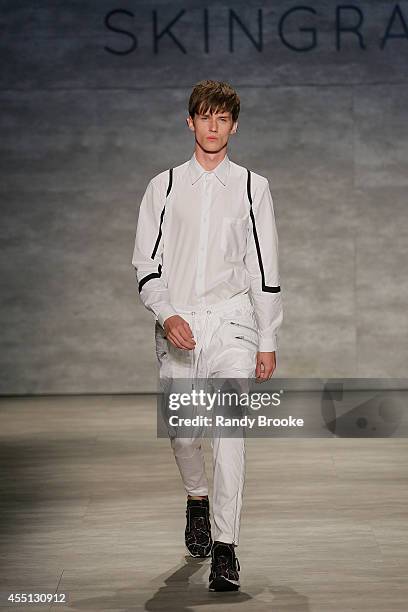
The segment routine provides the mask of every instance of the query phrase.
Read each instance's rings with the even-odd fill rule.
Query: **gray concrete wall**
[[[408,258],[407,158],[408,154],[408,2],[359,2],[347,9],[337,2],[306,2],[307,9],[287,12],[297,5],[290,1],[168,4],[164,2],[98,1],[44,3],[12,0],[1,2],[1,44],[0,101],[1,218],[0,393],[64,393],[149,391],[155,388],[157,372],[153,344],[153,319],[139,301],[131,259],[139,202],[150,178],[162,170],[187,160],[193,151],[193,139],[184,122],[191,86],[203,77],[226,80],[238,89],[242,103],[239,134],[233,137],[229,151],[230,158],[270,178],[278,226],[285,321],[281,330],[276,377],[405,377],[408,360],[407,280]],[[169,34],[164,28],[179,15]]]

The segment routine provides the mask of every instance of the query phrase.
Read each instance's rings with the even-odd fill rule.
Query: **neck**
[[[224,158],[227,154],[227,146],[223,147],[220,151],[214,152],[208,152],[201,148],[196,141],[195,150],[195,155],[197,160],[200,164],[206,170],[210,171],[214,169]]]

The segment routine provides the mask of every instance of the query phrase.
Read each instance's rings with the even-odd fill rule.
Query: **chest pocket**
[[[246,243],[247,239],[248,223],[247,219],[241,219],[234,217],[224,217],[223,219],[221,231],[221,248],[224,254],[226,261],[235,262],[242,260],[246,252]]]

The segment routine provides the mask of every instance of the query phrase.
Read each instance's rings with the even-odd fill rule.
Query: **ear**
[[[237,132],[238,126],[238,121],[236,121],[233,125],[230,132],[231,134],[235,134]]]
[[[194,124],[193,120],[189,114],[186,118],[186,123],[190,130],[194,132],[195,130]]]

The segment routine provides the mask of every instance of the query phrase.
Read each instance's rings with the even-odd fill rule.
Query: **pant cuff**
[[[216,535],[214,533],[214,541],[220,541],[224,543],[233,544],[238,547],[238,543],[240,541],[236,538],[234,542],[234,538],[230,535],[221,533]]]

